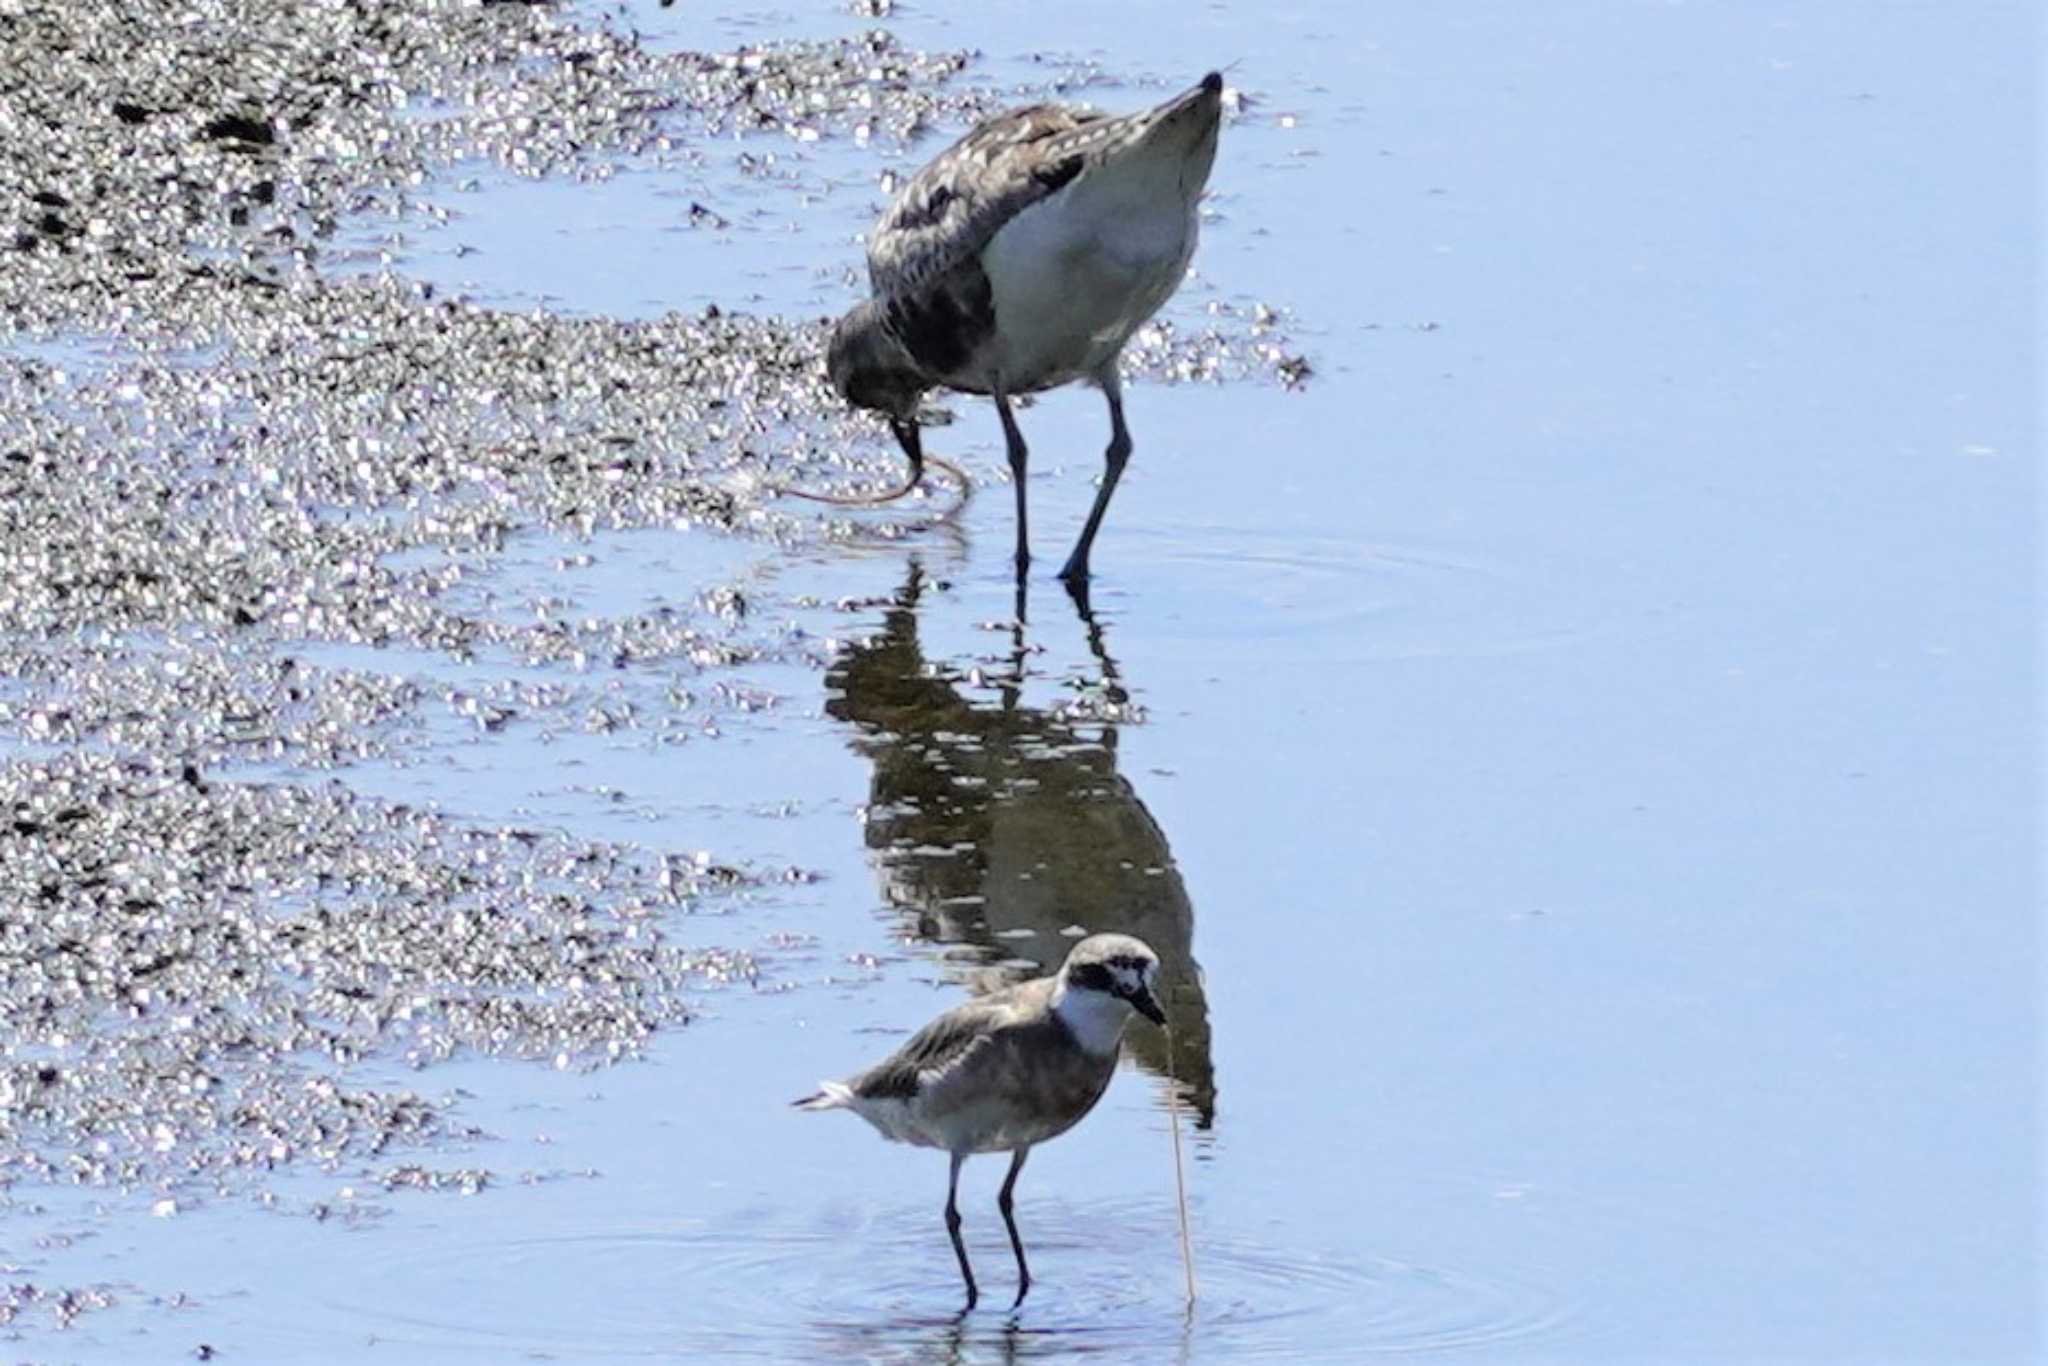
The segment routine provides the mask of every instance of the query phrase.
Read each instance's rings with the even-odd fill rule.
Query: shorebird
[[[1059,576],[1073,584],[1087,581],[1092,543],[1133,447],[1123,412],[1117,362],[1125,342],[1170,297],[1184,278],[1198,235],[1197,204],[1213,164],[1220,122],[1223,78],[1213,71],[1192,89],[1148,111],[1117,117],[1086,108],[1039,103],[984,120],[901,187],[871,233],[867,254],[872,295],[838,320],[828,346],[828,376],[844,399],[884,415],[910,462],[909,479],[890,498],[915,488],[925,465],[916,411],[921,395],[937,386],[993,397],[1002,424],[1015,491],[1018,574],[1029,567],[1025,479],[1028,449],[1011,410],[1011,397],[1087,379],[1105,393],[1111,426],[1105,473],[1082,533]]]
[[[1076,942],[1058,973],[1028,981],[948,1010],[922,1028],[891,1056],[845,1080],[822,1082],[819,1091],[792,1104],[806,1110],[852,1109],[888,1139],[947,1151],[952,1158],[944,1220],[965,1282],[969,1310],[977,1303],[978,1290],[961,1234],[956,1192],[960,1170],[970,1154],[1009,1151],[1013,1159],[997,1199],[1018,1265],[1019,1287],[1013,1306],[1021,1304],[1030,1287],[1030,1274],[1013,1213],[1013,1191],[1031,1147],[1067,1131],[1095,1107],[1115,1069],[1124,1029],[1133,1010],[1163,1027],[1167,1019],[1154,991],[1159,959],[1143,941],[1123,934],[1097,934]]]

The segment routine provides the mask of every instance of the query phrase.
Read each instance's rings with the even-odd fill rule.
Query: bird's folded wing
[[[869,242],[868,265],[874,294],[884,300],[919,293],[980,252],[999,228],[1024,209],[1057,191],[1080,173],[1101,125],[1115,121],[1099,111],[1058,105],[1036,105],[1003,113],[984,121],[906,183],[879,220]]]
[[[983,1046],[1009,1021],[1010,1012],[999,998],[990,998],[964,1004],[940,1015],[909,1038],[894,1054],[852,1079],[853,1093],[865,1099],[895,1098],[907,1100],[919,1094],[931,1076],[946,1074],[969,1054]]]

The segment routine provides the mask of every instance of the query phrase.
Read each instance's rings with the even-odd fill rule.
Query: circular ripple
[[[1119,553],[1151,567],[1143,593],[1149,611],[1160,612],[1162,589],[1186,602],[1172,617],[1176,632],[1194,641],[1260,642],[1267,647],[1296,642],[1319,658],[1329,658],[1333,648],[1366,659],[1512,654],[1548,648],[1585,636],[1602,625],[1599,584],[1575,566],[1547,565],[1538,570],[1508,568],[1438,550],[1403,547],[1357,539],[1248,530],[1240,527],[1184,527],[1128,533]]]
[[[379,1341],[434,1351],[542,1354],[588,1359],[689,1355],[892,1361],[991,1349],[1009,1356],[1153,1353],[1193,1349],[1244,1358],[1296,1356],[1342,1344],[1349,1355],[1554,1345],[1575,1318],[1560,1298],[1536,1285],[1377,1258],[1338,1258],[1236,1238],[1202,1239],[1195,1250],[1201,1296],[1191,1312],[1184,1301],[1172,1223],[1151,1205],[1065,1210],[1055,1204],[1020,1215],[1037,1280],[1024,1307],[1009,1311],[1015,1269],[994,1217],[968,1225],[969,1244],[983,1292],[979,1310],[962,1316],[952,1258],[936,1210],[835,1211],[801,1229],[769,1212],[712,1226],[676,1224],[438,1248],[382,1260],[374,1277],[323,1307],[371,1329]]]

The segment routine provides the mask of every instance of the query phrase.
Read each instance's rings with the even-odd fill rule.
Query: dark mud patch
[[[218,1191],[302,1157],[327,1166],[417,1144],[449,1131],[445,1105],[421,1095],[349,1085],[347,1068],[377,1057],[422,1066],[466,1050],[583,1065],[632,1056],[654,1031],[689,1019],[689,994],[752,982],[757,970],[747,954],[682,946],[672,938],[673,919],[748,883],[744,873],[703,860],[515,828],[475,829],[435,812],[362,799],[341,785],[223,784],[138,761],[75,753],[0,769],[0,872],[19,912],[0,924],[0,1016],[8,1042],[0,1073],[0,1121],[7,1183],[25,1178],[173,1194],[196,1182]]]

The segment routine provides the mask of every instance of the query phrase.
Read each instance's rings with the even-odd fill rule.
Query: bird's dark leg
[[[957,1208],[957,1183],[959,1174],[967,1153],[954,1153],[951,1157],[948,1200],[945,1209],[945,1221],[967,1290],[967,1309],[973,1309],[978,1299],[978,1290],[960,1232],[962,1220]]]
[[[1028,569],[1030,558],[1028,547],[1026,479],[1028,448],[1012,413],[1007,393],[997,387],[993,395],[1005,435],[1008,460],[1013,479],[1016,507],[1016,546],[1015,559],[1018,576],[1022,578]]]
[[[998,1204],[1004,1218],[1017,1263],[1019,1275],[1019,1288],[1012,1309],[1021,1305],[1030,1287],[1030,1276],[1021,1239],[1013,1215],[1013,1189],[1028,1155],[1029,1147],[1014,1150],[1012,1164],[999,1193]]]
[[[1112,427],[1112,438],[1105,452],[1105,474],[1078,542],[1058,577],[1071,583],[1084,582],[1089,576],[1089,558],[1092,544],[1132,449],[1132,442],[1124,419],[1117,363],[1114,357],[1095,378],[1107,400]]]

